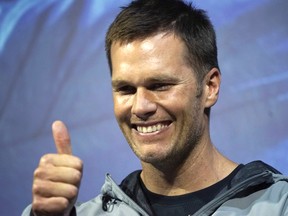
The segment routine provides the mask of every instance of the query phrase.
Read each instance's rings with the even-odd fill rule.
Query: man
[[[141,162],[142,170],[134,172],[127,176],[118,187],[108,174],[101,194],[87,203],[75,204],[82,175],[82,163],[80,159],[72,155],[68,130],[62,122],[56,121],[52,127],[53,134],[58,153],[43,156],[34,174],[32,205],[25,210],[24,215],[165,215],[288,215],[287,200],[288,188],[287,179],[274,169],[259,161],[244,165],[239,165],[223,156],[213,145],[210,138],[209,127],[210,108],[215,104],[218,98],[221,77],[217,60],[217,52],[214,29],[204,11],[196,9],[191,5],[178,0],[138,0],[132,2],[122,10],[108,30],[106,38],[106,52],[111,72],[115,115],[119,125],[130,146]]]

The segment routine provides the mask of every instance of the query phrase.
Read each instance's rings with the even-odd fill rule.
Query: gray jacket
[[[240,215],[257,216],[273,216],[288,215],[288,178],[282,175],[276,170],[268,165],[260,161],[255,161],[246,165],[238,171],[232,180],[230,185],[225,188],[217,195],[215,199],[208,203],[193,215],[199,215],[204,216],[208,215],[219,216],[236,216]],[[114,182],[109,174],[106,175],[105,183],[102,188],[102,193],[95,198],[87,202],[80,204],[76,204],[71,216],[91,216],[89,215],[106,216],[110,215],[117,216],[124,216],[154,215],[146,199],[138,180],[140,171],[135,171],[126,177],[119,186]],[[29,216],[31,212],[31,205],[24,210],[22,216]]]

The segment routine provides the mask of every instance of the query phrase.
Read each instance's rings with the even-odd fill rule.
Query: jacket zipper
[[[117,193],[120,193],[124,198],[125,196],[125,199],[129,201],[129,204],[124,201],[122,200],[124,199],[120,200],[128,205],[135,210],[141,214],[141,216],[149,216],[138,204],[123,192],[121,188],[117,185],[109,174],[107,174],[107,177],[115,189],[117,189]]]

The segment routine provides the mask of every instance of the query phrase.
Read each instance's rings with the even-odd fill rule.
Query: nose
[[[144,88],[138,88],[135,94],[134,95],[132,108],[131,112],[139,118],[143,120],[147,120],[149,117],[155,113],[157,109],[157,105],[153,93],[148,90]]]

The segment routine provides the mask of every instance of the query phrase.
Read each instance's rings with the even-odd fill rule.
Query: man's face
[[[127,44],[121,45],[118,43],[113,44],[111,49],[112,69],[112,80],[114,104],[114,112],[121,129],[132,149],[141,161],[148,163],[159,163],[167,160],[184,159],[193,149],[201,137],[206,124],[204,114],[204,102],[203,98],[197,91],[197,82],[193,70],[186,63],[184,57],[184,45],[178,38],[171,34],[167,35],[162,34],[158,34],[143,40],[137,40]]]

